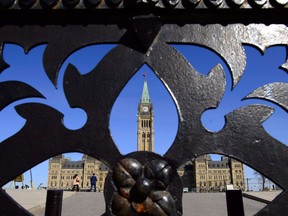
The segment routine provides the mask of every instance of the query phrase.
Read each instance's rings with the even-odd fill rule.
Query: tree
[[[254,171],[255,178],[256,176],[258,178],[258,182],[262,185],[262,189],[263,191],[265,187],[265,183],[270,179],[267,178],[262,174],[256,171]]]

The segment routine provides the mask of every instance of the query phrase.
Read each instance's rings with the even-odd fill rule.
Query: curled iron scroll
[[[129,215],[154,215],[151,211],[154,207],[168,215],[182,214],[182,192],[175,188],[181,184],[175,169],[187,160],[205,153],[222,153],[241,161],[260,171],[284,189],[283,193],[256,215],[262,216],[271,215],[280,215],[288,209],[287,205],[283,204],[287,200],[288,176],[288,151],[286,146],[273,138],[263,130],[262,122],[273,113],[272,108],[261,105],[250,105],[236,110],[226,116],[227,122],[223,130],[216,134],[208,131],[201,125],[200,116],[204,110],[218,105],[223,95],[226,83],[224,71],[220,65],[215,66],[207,76],[200,75],[181,54],[171,47],[169,43],[199,44],[213,50],[223,57],[231,70],[235,86],[242,76],[246,61],[242,43],[249,43],[264,49],[269,46],[277,44],[288,44],[287,34],[288,30],[286,26],[280,25],[271,26],[255,25],[246,26],[239,24],[225,26],[217,25],[204,26],[192,24],[182,26],[167,24],[155,29],[154,41],[150,37],[143,50],[142,38],[134,39],[136,32],[131,32],[114,25],[107,27],[99,25],[85,27],[76,25],[72,28],[63,26],[49,27],[10,27],[5,26],[0,29],[0,42],[12,41],[19,44],[28,50],[44,41],[48,43],[44,56],[44,63],[47,75],[55,85],[61,63],[74,51],[84,46],[97,43],[120,43],[110,51],[90,73],[81,75],[75,66],[69,65],[66,70],[64,80],[65,95],[71,107],[81,107],[88,115],[87,123],[79,130],[73,131],[66,128],[61,123],[63,116],[59,111],[44,104],[31,103],[18,105],[15,110],[28,121],[18,133],[4,141],[0,144],[1,160],[0,169],[5,175],[0,178],[1,187],[20,173],[53,156],[65,152],[78,151],[105,162],[113,170],[108,178],[105,194],[107,209],[106,215],[119,215],[124,210],[119,208],[119,203],[125,203],[134,209]],[[109,125],[109,116],[114,102],[125,85],[144,63],[148,64],[165,84],[175,100],[180,118],[179,129],[175,140],[170,149],[162,156],[145,152],[135,152],[125,156],[120,154],[110,134]],[[274,83],[259,89],[247,96],[267,99],[277,104],[287,111],[287,102],[286,97],[288,90],[287,83]],[[16,83],[0,83],[1,95],[0,108],[20,98],[27,97],[43,97],[37,91],[19,83],[23,90],[20,94],[10,91]],[[9,215],[11,209],[20,216],[31,215],[7,197],[4,191],[0,191],[0,201],[4,206],[3,211]],[[164,174],[159,174],[161,181],[152,179],[147,170],[157,170],[161,164],[165,170]],[[65,41],[67,28],[75,33],[75,38],[65,44],[58,41]],[[8,168],[14,159],[5,157],[12,151],[18,162],[12,170]],[[138,168],[123,179],[121,172],[127,173],[122,168],[130,169],[130,164]],[[22,154],[28,148],[34,150],[32,158]],[[275,96],[267,95],[267,87],[272,88]],[[218,35],[216,40],[209,40],[208,35]],[[15,32],[23,35],[23,41],[15,36]],[[252,33],[256,31],[262,36],[261,40]],[[134,193],[140,196],[140,200],[134,199]],[[125,197],[132,197],[131,202],[126,202]],[[32,35],[43,35],[43,38],[36,38]],[[280,42],[273,40],[275,33]],[[102,104],[95,108],[92,104]],[[51,35],[59,35],[56,39]],[[162,198],[168,202],[161,202]],[[41,151],[44,147],[47,151]]]

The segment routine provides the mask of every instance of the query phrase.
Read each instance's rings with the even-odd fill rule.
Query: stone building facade
[[[184,164],[178,169],[178,173],[181,177],[183,188],[188,188],[189,191],[202,192],[211,192],[224,191],[228,185],[233,185],[233,188],[236,189],[246,190],[245,179],[244,167],[243,163],[233,159],[223,156],[222,155],[221,160],[217,161],[213,161],[210,155],[206,154],[198,157],[193,161],[189,161]]]
[[[80,190],[90,190],[90,178],[94,172],[98,179],[96,187],[97,187],[97,191],[103,191],[105,183],[106,175],[107,177],[109,171],[109,167],[102,163],[101,161],[97,160],[90,156],[84,155],[80,161],[72,161],[68,158],[65,158],[64,155],[57,155],[59,156],[52,157],[49,161],[48,181],[47,188],[50,189],[58,189],[71,190],[73,186],[73,176],[77,173],[81,180],[80,183]]]

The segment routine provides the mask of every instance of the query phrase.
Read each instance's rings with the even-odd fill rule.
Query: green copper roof
[[[150,103],[150,98],[149,94],[147,81],[145,79],[142,92],[141,103]]]

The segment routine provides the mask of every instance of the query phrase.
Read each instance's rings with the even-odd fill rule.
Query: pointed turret
[[[144,80],[144,83],[142,92],[141,103],[150,103],[150,99],[148,87],[147,82],[148,81]]]

